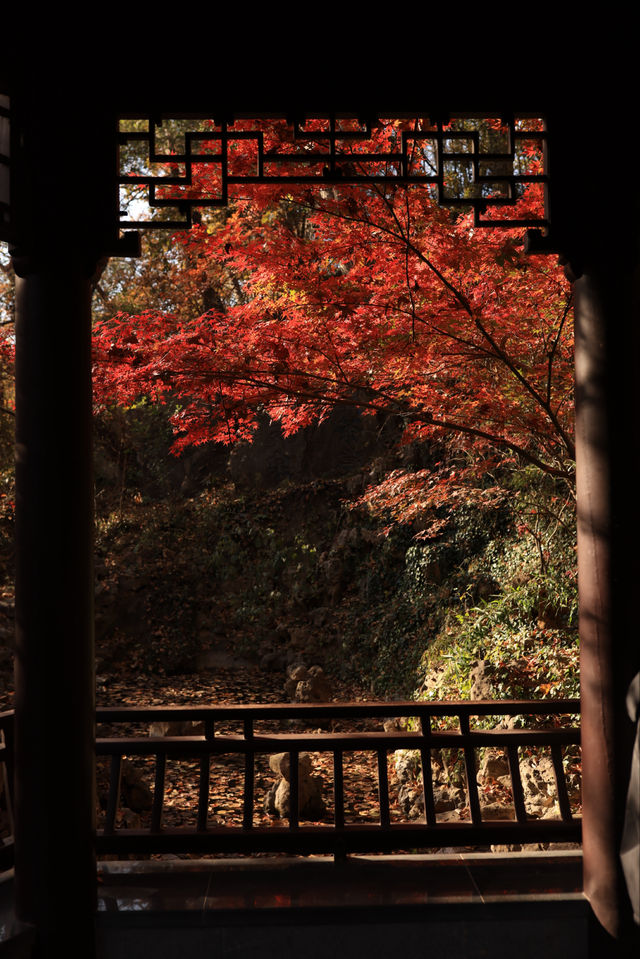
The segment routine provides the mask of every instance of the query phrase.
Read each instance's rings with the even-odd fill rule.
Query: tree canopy
[[[520,231],[474,227],[470,213],[439,206],[429,188],[376,182],[374,177],[367,185],[292,186],[278,192],[267,186],[241,187],[226,210],[205,214],[189,233],[176,235],[161,280],[162,292],[177,290],[186,306],[173,309],[150,307],[146,296],[142,312],[120,311],[95,326],[95,392],[97,405],[134,402],[143,395],[159,403],[171,402],[175,452],[209,441],[229,443],[252,436],[259,414],[265,412],[289,434],[325,416],[338,404],[354,404],[365,413],[397,417],[405,439],[431,440],[447,444],[447,470],[431,483],[431,497],[459,482],[473,482],[507,460],[529,465],[571,484],[574,458],[571,292],[560,268],[548,257],[525,257]],[[519,198],[515,214],[524,217],[540,212],[540,193],[532,187]],[[378,144],[387,145],[397,134],[397,124],[388,122],[374,131]],[[237,163],[250,162],[249,147],[239,139]],[[540,161],[533,145],[522,160],[535,170]],[[205,165],[195,172],[202,188],[214,173]],[[419,162],[430,163],[426,150]]]

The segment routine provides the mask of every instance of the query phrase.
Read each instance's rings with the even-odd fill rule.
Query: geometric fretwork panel
[[[316,116],[303,119],[278,117],[227,120],[186,117],[141,118],[121,120],[119,174],[122,229],[178,229],[192,226],[194,209],[225,206],[246,187],[257,184],[322,185],[333,184],[409,184],[429,188],[440,204],[472,208],[476,225],[547,228],[545,216],[537,212],[546,208],[546,136],[541,119],[516,117],[503,118],[461,117],[446,120],[430,118],[358,118],[351,116]],[[518,202],[526,187],[539,194],[536,215],[522,215]]]

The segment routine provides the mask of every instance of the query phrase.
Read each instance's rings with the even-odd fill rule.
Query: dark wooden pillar
[[[52,251],[46,261],[16,258],[17,281],[16,322],[16,618],[16,907],[19,918],[37,925],[42,955],[58,955],[63,945],[73,942],[75,951],[89,958],[93,953],[93,919],[96,899],[94,841],[94,657],[93,630],[91,392],[90,317],[90,265]]]
[[[640,575],[640,227],[640,195],[620,177],[620,158],[614,146],[594,137],[594,102],[587,96],[560,103],[548,114],[550,174],[549,210],[554,248],[560,250],[575,292],[576,459],[582,710],[584,891],[591,905],[590,959],[636,955],[639,928],[634,924],[628,886],[620,856],[636,729],[626,709],[627,690],[640,667],[640,633],[638,606]],[[623,102],[614,96],[607,103],[602,126],[609,130],[622,129],[627,119]]]
[[[632,918],[628,887],[621,865],[620,852],[636,728],[625,708],[626,691],[640,668],[640,633],[638,605],[640,574],[640,397],[640,275],[627,255],[621,255],[618,264],[603,256],[576,281],[576,426],[583,764],[583,824],[584,888],[594,913],[593,956],[623,955],[637,937]]]
[[[16,655],[15,876],[16,910],[20,919],[35,924],[38,956],[93,955],[96,896],[94,762],[93,509],[90,280],[99,260],[117,247],[116,126],[109,103],[102,101],[85,64],[72,55],[65,70],[59,68],[60,51],[51,70],[36,58],[26,48],[11,93],[11,246],[16,275]]]

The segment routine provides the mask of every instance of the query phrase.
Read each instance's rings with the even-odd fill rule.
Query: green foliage
[[[496,594],[476,602],[471,587],[463,597],[460,609],[450,608],[435,641],[425,651],[422,662],[423,673],[427,678],[436,665],[443,667],[435,685],[423,690],[427,698],[465,698],[471,694],[472,669],[482,660],[494,695],[499,698],[570,697],[579,695],[578,660],[576,558],[572,529],[566,509],[563,525],[558,525],[550,509],[547,527],[538,526],[533,536],[520,522],[508,533],[490,542],[469,567],[471,578],[482,576],[496,585]],[[549,523],[555,524],[554,536],[547,536]]]
[[[429,541],[417,541],[411,524],[395,524],[376,540],[373,549],[364,539],[352,560],[354,578],[361,588],[349,596],[350,617],[346,618],[341,630],[344,676],[355,680],[368,675],[372,693],[387,698],[409,698],[414,691],[423,655],[440,633],[450,610],[461,609],[470,596],[487,588],[487,577],[473,571],[473,563],[508,520],[504,511],[465,504],[458,510],[450,511],[439,538]]]

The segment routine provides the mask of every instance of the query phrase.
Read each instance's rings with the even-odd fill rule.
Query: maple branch
[[[492,335],[486,329],[479,316],[475,315],[474,320],[477,327],[493,348],[496,354],[526,390],[544,410],[560,436],[571,458],[575,460],[575,445],[563,428],[550,406],[530,382],[527,378],[523,376],[506,352],[499,346]]]
[[[342,374],[343,380],[347,385],[351,385],[349,379],[342,366],[337,349],[333,341],[331,331],[324,317],[322,318],[322,324],[334,352],[333,360],[341,374]],[[331,362],[331,359],[319,348],[317,348],[317,352]]]
[[[98,295],[103,304],[107,309],[111,310],[114,308],[111,299],[107,294],[98,280],[93,285],[93,289]]]
[[[163,377],[169,379],[187,376],[206,381],[216,380],[234,384],[244,384],[274,391],[285,394],[290,390],[296,395],[306,399],[323,400],[333,403],[344,402],[350,405],[358,405],[369,406],[377,411],[383,411],[382,407],[371,405],[360,399],[343,398],[326,394],[322,395],[310,390],[304,391],[287,383],[280,383],[277,378],[280,374],[268,369],[253,368],[240,371],[220,369],[200,370],[183,367],[179,373],[171,370],[163,370]],[[347,387],[352,390],[365,391],[384,398],[389,404],[399,403],[397,398],[381,389],[364,384],[354,384],[347,379],[343,380],[333,377],[305,370],[288,369],[283,374],[284,378],[312,380],[327,386],[343,389]],[[404,409],[399,407],[394,413],[402,413]]]
[[[546,463],[525,448],[504,438],[473,427],[447,420],[439,420],[431,418],[426,421],[435,426],[484,439],[497,446],[506,448],[522,457],[528,462],[547,473],[569,481],[573,480],[573,472]]]
[[[571,458],[575,460],[575,445],[562,426],[557,416],[552,409],[550,399],[544,397],[520,371],[508,355],[499,345],[489,332],[481,318],[473,308],[464,293],[446,277],[440,269],[418,248],[405,231],[394,207],[387,195],[378,184],[373,184],[372,188],[386,207],[397,226],[397,232],[376,222],[375,227],[400,241],[433,273],[461,306],[472,321],[484,339],[490,344],[493,355],[500,360],[546,414],[561,438]],[[329,215],[349,219],[357,219],[354,217],[344,217],[339,213],[325,210]],[[562,324],[568,313],[569,305],[567,305],[563,317]],[[554,347],[555,352],[561,331],[560,329]],[[371,226],[371,220],[358,222],[366,222]]]
[[[547,403],[550,409],[551,403],[551,388],[552,368],[554,359],[560,340],[563,328],[573,301],[573,293],[572,290],[569,294],[558,328],[556,335],[550,350],[548,352],[547,394]]]
[[[466,354],[447,354],[450,355],[461,355],[465,356],[469,359],[485,360],[490,359],[494,360],[498,359],[493,352],[480,344],[461,335],[442,328],[420,314],[416,312],[415,319],[445,339],[458,343],[468,348],[470,352]],[[413,313],[397,308],[398,313],[405,313],[413,318]]]
[[[536,501],[535,506],[535,512],[544,515],[556,524],[556,529],[559,525],[567,533],[575,533],[575,523],[573,519],[570,523],[565,522],[563,516],[570,504],[575,502],[575,497],[569,494],[564,502],[561,506],[559,511],[554,510],[540,501]],[[520,511],[522,515],[527,516],[526,507],[524,511]]]
[[[415,332],[416,312],[414,296],[411,288],[409,270],[409,246],[408,243],[405,247],[404,267],[406,283],[411,305],[412,329],[412,339],[415,343],[416,336]],[[405,201],[407,221],[407,240],[409,236],[410,224],[410,214],[408,198],[408,194],[405,190]]]
[[[242,385],[277,393],[287,398],[317,402],[321,400],[335,406],[341,405],[364,409],[388,415],[398,415],[414,422],[422,422],[430,426],[484,440],[497,447],[509,450],[546,473],[571,482],[573,478],[573,472],[543,461],[540,457],[521,445],[496,434],[449,419],[439,419],[431,413],[412,409],[396,397],[378,388],[363,384],[356,386],[347,382],[349,388],[360,392],[359,396],[319,394],[314,390],[294,385],[290,380],[281,384],[271,377],[271,371],[258,369],[241,371],[211,370],[206,372],[182,369],[181,375],[188,373],[193,376]],[[336,378],[307,371],[287,370],[287,378],[317,381],[336,388],[345,385]],[[362,390],[374,398],[367,400],[362,394]],[[375,396],[385,403],[375,402]]]
[[[490,344],[494,356],[500,360],[505,365],[524,388],[544,410],[562,439],[571,458],[575,460],[575,445],[565,431],[553,411],[549,402],[538,392],[530,381],[524,376],[486,328],[480,316],[471,306],[465,295],[452,284],[430,260],[409,239],[403,237],[416,255],[441,281],[460,303],[486,341]],[[570,304],[567,304],[563,315],[562,324],[566,318]],[[556,347],[560,334],[560,329],[556,343]]]
[[[409,219],[406,234],[398,216],[395,207],[389,200],[387,194],[375,183],[374,190],[387,208],[398,228],[398,233],[386,227],[386,232],[397,239],[414,253],[434,274],[456,299],[472,319],[473,311],[466,296],[446,278],[446,277],[435,265],[411,240],[409,236]],[[408,193],[405,187],[404,194],[408,209]],[[377,228],[382,228],[376,223]]]
[[[231,274],[231,282],[239,303],[244,305],[248,302],[245,294],[240,284],[240,280],[235,271],[226,271]]]

